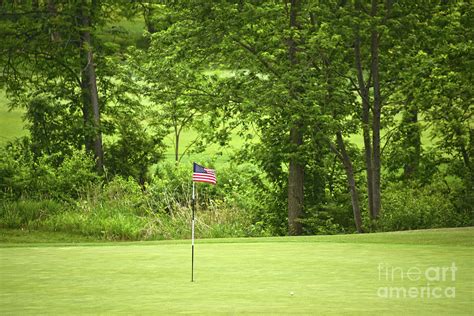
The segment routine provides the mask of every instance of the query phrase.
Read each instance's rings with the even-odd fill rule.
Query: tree
[[[152,131],[150,127],[143,126],[143,117],[140,115],[117,115],[115,124],[116,128],[115,135],[119,136],[117,140],[108,145],[108,149],[105,155],[105,160],[107,164],[107,168],[111,173],[133,178],[142,186],[149,180],[148,173],[150,166],[158,162],[162,156],[163,146],[162,140],[164,135],[164,131],[159,129]]]
[[[83,143],[88,151],[94,154],[96,161],[96,168],[99,173],[103,170],[103,152],[101,119],[100,115],[105,103],[104,91],[99,90],[96,67],[98,62],[96,54],[99,40],[95,35],[97,27],[104,24],[114,11],[110,9],[111,2],[97,0],[83,0],[75,2],[35,1],[30,3],[6,2],[1,3],[3,13],[1,21],[2,29],[1,33],[3,40],[0,46],[2,72],[0,79],[1,86],[6,88],[7,95],[13,100],[13,106],[26,106],[35,95],[46,93],[58,102],[53,103],[59,107],[69,107],[72,112],[80,111],[82,113],[83,127],[82,131]],[[107,82],[108,78],[102,77],[102,83]]]
[[[347,184],[351,198],[351,202],[353,210],[354,220],[357,232],[361,233],[363,232],[361,211],[359,201],[359,195],[355,179],[355,173],[352,161],[347,151],[342,135],[342,134],[339,130],[336,134],[336,145],[330,143],[331,148],[343,165],[346,173],[347,179]]]
[[[460,159],[471,177],[473,170],[471,159],[473,130],[472,126],[474,91],[471,84],[472,76],[473,45],[472,41],[473,33],[472,29],[473,23],[471,19],[474,15],[474,8],[471,2],[461,2],[454,4],[440,4],[433,17],[430,35],[434,37],[436,32],[444,31],[442,41],[432,40],[429,51],[423,51],[418,54],[421,66],[415,76],[422,76],[420,88],[417,92],[416,99],[422,104],[429,121],[433,123],[434,134],[439,140],[439,145],[444,151],[452,153]]]
[[[324,197],[312,192],[305,192],[304,187],[310,187],[324,192],[324,186],[307,183],[313,176],[305,177],[309,164],[321,164],[321,155],[326,155],[328,151],[320,148],[321,138],[326,139],[334,119],[330,108],[335,104],[326,104],[326,91],[321,92],[318,88],[325,80],[326,73],[316,65],[323,64],[322,55],[311,51],[312,32],[319,26],[315,24],[314,4],[292,1],[281,3],[266,2],[258,4],[252,3],[222,3],[216,4],[202,3],[192,2],[192,8],[185,5],[178,6],[177,10],[182,10],[181,19],[176,19],[175,30],[189,29],[188,23],[193,24],[202,43],[194,43],[191,48],[193,52],[203,50],[208,53],[204,61],[235,70],[232,77],[228,78],[227,107],[232,108],[232,113],[243,124],[253,126],[258,133],[260,143],[252,148],[254,157],[275,182],[279,183],[287,190],[288,234],[301,234],[303,230],[302,220],[305,216],[305,205],[323,203]],[[312,172],[321,172],[322,168],[311,168]],[[312,195],[316,200],[304,201]]]
[[[302,232],[302,225],[300,221],[303,215],[304,195],[304,162],[302,162],[300,157],[292,155],[289,162],[288,187],[288,222],[290,235],[300,235]],[[298,42],[296,37],[301,29],[301,25],[299,21],[301,13],[301,2],[298,0],[291,0],[289,4],[289,27],[290,35],[288,41],[288,55],[290,68],[296,68],[299,62],[299,57],[297,52],[298,48]],[[289,141],[293,151],[297,153],[302,145],[304,135],[303,128],[303,124],[298,117],[290,125],[290,132]],[[290,98],[298,102],[302,88],[297,80],[290,78],[289,84],[288,82]]]
[[[423,44],[412,58],[414,60],[411,75],[407,79],[407,83],[413,92],[413,100],[418,104],[419,111],[430,128],[430,135],[435,149],[439,152],[436,163],[438,171],[451,177],[455,176],[462,180],[463,186],[458,195],[456,204],[461,211],[472,217],[473,205],[472,191],[474,186],[474,168],[472,164],[472,159],[474,144],[474,133],[472,125],[473,115],[472,106],[474,98],[474,91],[471,83],[473,79],[472,71],[473,67],[473,28],[474,6],[468,1],[463,1],[452,3],[442,1],[431,7],[429,21],[423,29]],[[439,166],[444,165],[444,172]]]
[[[190,65],[193,57],[190,53],[182,60],[169,52],[162,41],[166,41],[166,34],[156,34],[150,42],[150,47],[144,51],[134,50],[130,57],[129,61],[132,65],[133,71],[139,79],[137,82],[129,82],[130,85],[135,85],[137,90],[142,92],[153,105],[154,110],[150,112],[151,116],[150,123],[155,126],[162,126],[173,131],[174,159],[177,165],[189,149],[196,145],[198,137],[187,146],[184,151],[180,152],[181,136],[184,130],[193,128],[195,122],[199,120],[212,103],[216,102],[214,96],[213,79],[203,70],[191,70]]]
[[[100,118],[99,96],[98,92],[94,56],[94,45],[91,31],[96,23],[95,16],[98,12],[100,8],[100,0],[92,0],[90,3],[86,0],[82,0],[78,6],[78,17],[79,21],[77,28],[80,33],[81,76],[81,92],[83,103],[83,113],[85,128],[85,142],[86,148],[89,152],[93,152],[96,160],[96,167],[98,172],[101,173],[104,166],[104,154],[102,142],[102,136]]]
[[[376,22],[379,14],[379,6],[377,0],[371,2],[370,14],[368,8],[361,2],[357,0],[354,4],[354,12],[358,20],[355,24],[354,35],[354,54],[357,83],[357,87],[362,103],[362,114],[361,118],[364,143],[365,157],[366,166],[369,208],[369,212],[372,219],[377,218],[381,207],[381,190],[380,186],[381,176],[381,159],[380,138],[382,101],[379,62],[380,37],[381,35],[378,28],[380,22]],[[365,25],[365,31],[370,32],[370,40],[367,40],[369,55],[368,60],[364,68],[364,58],[362,55],[362,50],[363,38],[361,34],[364,30]],[[387,19],[391,9],[391,4],[389,0],[385,9],[384,21]],[[369,97],[372,90],[373,98]],[[364,78],[368,72],[369,78]],[[372,115],[369,114],[371,109]],[[367,19],[370,21],[363,21]]]

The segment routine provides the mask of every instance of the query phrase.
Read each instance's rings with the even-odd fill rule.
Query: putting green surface
[[[0,245],[0,314],[248,314],[374,314],[404,314],[469,315],[474,313],[474,263],[473,248],[474,228],[365,235],[248,239],[198,240],[196,246],[195,283],[190,283],[191,249],[188,241],[167,242],[64,244],[24,244],[6,243]]]

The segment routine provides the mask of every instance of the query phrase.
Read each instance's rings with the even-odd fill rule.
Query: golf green
[[[398,314],[472,315],[474,311],[474,265],[473,246],[474,228],[365,235],[243,239],[197,240],[196,247],[195,282],[191,283],[191,248],[187,241],[166,242],[65,244],[2,244],[0,250],[0,314],[251,314]]]

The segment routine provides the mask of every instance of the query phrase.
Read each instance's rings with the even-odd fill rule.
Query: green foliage
[[[280,200],[279,192],[279,188],[272,183],[259,168],[250,163],[244,163],[226,168],[222,168],[219,172],[219,184],[216,188],[216,195],[226,204],[231,206],[235,211],[239,212],[248,217],[248,225],[247,229],[249,236],[254,234],[257,236],[262,234],[266,235],[285,234],[286,230],[286,222],[285,208],[278,204]]]
[[[26,105],[26,112],[24,118],[28,130],[31,143],[31,149],[35,157],[40,157],[44,154],[49,155],[55,154],[60,156],[67,156],[71,155],[71,149],[80,147],[82,126],[81,121],[81,116],[74,107],[69,107],[57,101],[55,102],[53,96],[37,95],[29,100]]]
[[[424,187],[393,185],[387,188],[384,193],[383,210],[380,218],[377,223],[378,229],[385,231],[408,230],[430,228],[468,226],[473,224],[472,219],[473,213],[465,209],[458,209],[454,203],[454,199],[434,185]]]
[[[58,202],[52,202],[51,212],[47,202],[36,204],[30,200],[6,203],[0,216],[2,227],[31,229],[74,234],[109,240],[181,239],[190,237],[191,208],[191,170],[184,167],[178,168],[171,164],[159,167],[160,177],[156,177],[152,183],[141,186],[132,178],[127,179],[117,176],[104,185],[87,179],[87,174],[81,174],[81,166],[74,165],[75,160],[71,158],[64,161],[57,173],[52,173],[48,165],[44,166],[36,173],[38,186],[31,187],[25,196],[38,198],[48,196],[63,199],[68,198],[69,202],[65,208],[57,209]],[[222,186],[217,187],[205,186],[198,186],[198,194],[196,234],[201,238],[256,236],[270,235],[273,231],[272,227],[262,220],[268,209],[262,208],[265,204],[256,200],[257,195],[262,199],[266,193],[258,185],[251,182],[259,178],[259,173],[252,174],[248,177],[222,170],[218,177]],[[72,183],[80,184],[80,181],[68,173],[72,170],[76,171],[76,176],[86,179],[84,187],[79,190],[68,186],[69,182],[65,181],[64,177],[70,176]],[[56,194],[38,189],[39,184],[50,186],[54,181],[58,181]],[[17,202],[20,206],[33,204],[32,210],[17,207]],[[257,172],[249,164],[247,171]],[[271,199],[267,192],[266,198]],[[38,191],[32,191],[35,187]]]
[[[249,163],[217,170],[218,185],[214,186],[196,184],[197,192],[197,208],[207,221],[220,223],[214,228],[216,233],[220,235],[232,232],[231,226],[235,228],[234,234],[241,236],[257,236],[277,233],[279,228],[274,226],[274,220],[275,212],[272,206],[276,199],[271,184],[267,182],[259,169]],[[190,180],[192,171],[189,165],[176,165],[170,163],[159,165],[152,183],[147,188],[151,197],[150,202],[155,210],[170,214],[171,218],[178,218],[182,211],[190,212],[192,189]]]
[[[94,237],[98,239],[113,240],[136,240],[145,239],[142,235],[142,230],[146,223],[145,219],[136,216],[132,213],[123,210],[119,210],[104,206],[95,208],[88,213],[75,211],[71,212],[63,212],[44,221],[38,221],[33,227],[38,229],[52,231],[66,232]]]
[[[0,190],[2,198],[13,197],[17,198],[22,195],[22,192],[27,189],[30,176],[30,159],[28,156],[28,145],[23,142],[18,141],[13,144],[11,143],[8,147],[0,148]]]
[[[377,11],[361,1],[304,2],[298,5],[270,1],[244,2],[195,0],[162,3],[93,1],[80,5],[75,2],[2,2],[0,22],[0,87],[5,89],[14,107],[23,107],[30,136],[13,143],[0,152],[0,198],[11,201],[29,199],[67,201],[72,209],[17,223],[38,228],[73,232],[108,239],[185,238],[188,233],[191,187],[189,166],[159,163],[165,151],[163,137],[173,130],[174,158],[179,163],[185,152],[202,151],[211,141],[217,147],[216,154],[223,152],[233,136],[238,136],[243,148],[238,158],[218,169],[219,186],[200,186],[198,232],[203,236],[254,236],[287,233],[287,203],[296,182],[304,194],[304,202],[294,204],[305,214],[301,221],[307,234],[353,232],[353,223],[345,173],[328,148],[337,132],[346,139],[361,133],[363,100],[373,106],[376,98],[375,75],[380,79],[383,160],[384,212],[378,222],[367,222],[368,227],[385,230],[466,225],[472,222],[474,171],[473,165],[474,133],[472,128],[473,6],[467,0],[451,3],[400,1],[376,2]],[[78,71],[91,64],[83,55],[93,51],[102,124],[92,120],[88,74]],[[93,171],[94,161],[80,149],[84,144],[89,152],[99,133],[104,135],[106,175],[100,179]],[[363,197],[366,182],[361,151],[348,145],[358,189]],[[304,172],[295,183],[289,183],[289,162],[304,167]],[[371,124],[373,141],[367,152],[377,159],[375,124]],[[91,17],[90,27],[85,27],[77,16]],[[360,66],[356,61],[355,43],[360,44]],[[431,147],[421,141],[423,135],[430,134]],[[368,120],[373,123],[377,112],[374,106]],[[192,135],[183,147],[183,132]],[[19,213],[12,210],[12,224]],[[88,32],[93,41],[84,41]],[[129,47],[142,40],[140,47]]]
[[[344,229],[339,223],[334,223],[334,219],[326,212],[321,212],[316,215],[301,220],[304,225],[304,228],[307,234],[316,235],[333,235],[338,234],[345,233]]]
[[[28,153],[29,141],[23,138],[24,142],[19,141],[15,143],[11,143],[7,148],[1,150],[2,154],[0,160],[0,182],[1,194],[6,198],[18,198],[22,197],[37,198],[54,198],[62,200],[67,200],[77,198],[84,189],[98,181],[98,175],[93,171],[94,163],[92,158],[82,150],[77,150],[71,149],[72,155],[64,157],[60,154],[48,155],[43,155],[37,161],[27,154]]]
[[[162,139],[163,135],[159,133],[148,132],[136,117],[132,115],[122,115],[116,121],[116,130],[115,134],[118,139],[109,145],[105,154],[105,160],[108,171],[113,175],[120,175],[124,177],[132,177],[143,185],[147,179],[148,170],[150,166],[158,162],[161,157],[163,149]]]

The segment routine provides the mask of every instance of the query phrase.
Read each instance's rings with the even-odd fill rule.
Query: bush
[[[148,207],[148,196],[146,192],[142,190],[141,186],[131,177],[125,179],[117,175],[111,182],[105,184],[103,188],[99,191],[101,196],[97,197],[98,203],[111,210],[117,209],[118,210],[122,210],[126,213],[135,214],[140,216],[144,216],[150,211]]]
[[[463,226],[467,224],[465,216],[458,212],[448,196],[438,189],[433,186],[423,187],[421,188],[398,185],[387,188],[383,195],[383,208],[377,224],[378,229],[385,231],[420,229]]]
[[[178,210],[184,207],[191,207],[192,191],[192,185],[191,181],[192,175],[192,169],[188,166],[181,165],[177,166],[173,163],[163,163],[158,165],[154,176],[151,182],[147,187],[147,190],[150,196],[150,207],[156,212],[163,212],[172,215],[174,211]]]
[[[154,184],[145,186],[145,190],[132,178],[126,179],[116,177],[104,185],[98,183],[91,185],[75,201],[62,209],[60,202],[46,201],[37,202],[7,203],[1,213],[2,227],[34,229],[75,234],[94,237],[98,239],[116,240],[182,239],[191,237],[191,183],[189,170],[169,168],[166,176],[161,178]],[[253,222],[254,214],[250,210],[239,208],[243,205],[239,195],[247,191],[239,192],[238,183],[246,187],[251,184],[236,178],[232,181],[222,173],[220,179],[222,187],[217,187],[206,185],[199,186],[200,202],[196,207],[196,237],[201,238],[237,237],[269,235],[263,225]],[[232,199],[225,199],[231,194],[226,191],[234,192]],[[235,188],[231,187],[231,182],[235,182]],[[35,206],[27,209],[28,204]]]
[[[28,145],[24,142],[18,141],[14,143],[10,143],[6,148],[0,148],[0,196],[4,199],[16,199],[20,198],[29,185],[31,159],[27,154],[30,153],[24,148]]]
[[[90,186],[99,181],[99,178],[95,171],[95,163],[93,157],[88,154],[83,150],[74,150],[71,156],[66,157],[59,167],[56,170],[53,174],[53,178],[54,184],[50,184],[52,189],[53,187],[56,193],[51,195],[65,199],[74,199],[78,198],[80,194]]]
[[[83,150],[72,150],[72,155],[64,157],[57,157],[61,154],[50,155],[46,155],[34,160],[27,155],[16,153],[20,150],[21,144],[12,144],[9,150],[4,150],[0,152],[0,193],[4,198],[17,200],[21,198],[49,199],[68,200],[75,199],[89,186],[100,179],[94,171],[94,159]],[[61,163],[57,164],[60,159]]]
[[[331,205],[326,206],[326,210],[321,210],[318,212],[312,211],[310,216],[306,218],[301,220],[304,226],[304,232],[309,235],[331,235],[345,233],[346,231],[343,226],[337,223],[332,215],[336,213],[339,209],[338,207],[330,204]]]
[[[247,217],[248,229],[249,234],[253,234],[256,236],[281,234],[283,230],[286,233],[286,222],[287,214],[284,208],[279,207],[280,197],[279,191],[276,185],[270,183],[260,169],[255,165],[248,163],[242,164],[225,168],[219,172],[219,184],[216,188],[216,196],[232,209],[237,210]]]

